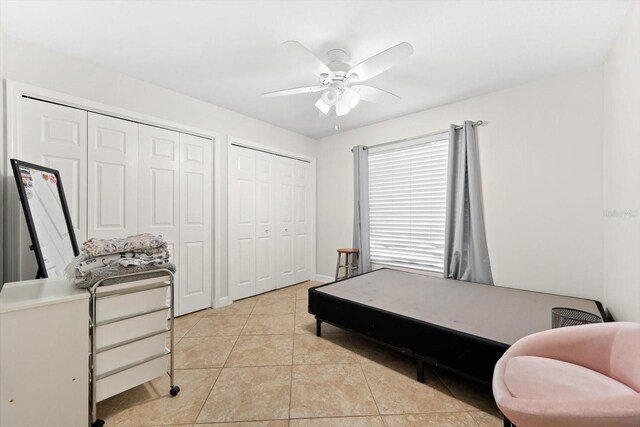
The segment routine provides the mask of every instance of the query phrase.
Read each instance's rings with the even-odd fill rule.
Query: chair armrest
[[[589,368],[605,375],[610,375],[610,364],[611,348],[616,335],[626,323],[620,322],[605,323],[567,327],[545,331],[528,336],[515,343],[505,354],[514,357],[522,355],[544,357],[559,360]]]

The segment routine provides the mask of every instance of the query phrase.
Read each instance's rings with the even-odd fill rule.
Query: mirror
[[[63,277],[65,268],[79,252],[59,172],[54,169],[17,160],[11,158],[11,163],[32,244],[31,248],[34,252],[38,265],[38,272],[36,278]]]

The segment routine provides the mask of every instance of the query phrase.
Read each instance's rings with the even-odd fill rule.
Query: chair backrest
[[[610,352],[610,376],[631,388],[640,393],[640,323],[626,323],[620,328],[613,341]]]

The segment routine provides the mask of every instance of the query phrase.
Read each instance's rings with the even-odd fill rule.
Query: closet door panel
[[[19,159],[59,170],[77,241],[81,244],[87,239],[87,185],[86,181],[87,135],[87,111],[26,98],[21,98],[20,103],[20,118],[16,156]],[[13,226],[6,229],[7,238],[20,246],[6,254],[5,265],[9,281],[34,279],[37,271],[37,263],[33,254],[29,247],[31,243],[15,186],[12,182],[8,187],[8,219]]]
[[[128,121],[98,114],[88,113],[88,236],[100,238],[123,237],[138,233],[138,124]]]
[[[274,203],[274,156],[256,151],[256,293],[262,293],[272,290],[276,287],[274,258],[273,254],[275,246],[274,227],[275,218]]]
[[[294,160],[286,158],[280,158],[278,161],[278,186],[276,198],[277,204],[278,240],[278,287],[283,287],[295,283],[294,268],[294,232],[293,209],[293,164]]]
[[[229,238],[229,292],[232,300],[248,297],[256,294],[256,225],[255,190],[256,172],[255,168],[256,158],[256,152],[245,148],[231,146],[229,150]]]
[[[213,259],[212,248],[213,234],[212,230],[213,170],[213,145],[211,140],[184,134],[180,134],[180,261],[181,279],[178,287],[179,315],[205,308],[211,307],[213,282],[212,269]]]
[[[138,129],[139,140],[138,197],[138,228],[140,233],[150,233],[163,236],[167,243],[167,248],[170,255],[170,261],[178,266],[180,258],[179,231],[179,169],[180,163],[179,134],[176,132],[141,124]],[[181,285],[181,272],[179,268],[174,275],[175,314],[179,313],[179,302],[176,289]]]
[[[310,245],[309,231],[310,227],[309,214],[309,208],[310,204],[308,198],[310,193],[308,171],[309,167],[308,163],[296,161],[294,165],[294,192],[293,203],[294,231],[295,235],[294,248],[295,255],[294,260],[294,270],[295,282],[300,282],[312,279],[309,264],[309,257],[312,252]]]

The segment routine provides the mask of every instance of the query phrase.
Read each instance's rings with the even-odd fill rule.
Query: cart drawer
[[[102,297],[98,297],[96,304],[96,322],[98,323],[150,310],[167,305],[167,296],[170,288],[167,286],[138,292]]]
[[[98,402],[163,375],[166,375],[169,355],[165,355],[160,357],[110,376],[97,380],[96,385],[96,402]]]
[[[165,350],[165,341],[168,333],[162,333],[156,335],[113,348],[96,354],[96,362],[94,366],[94,372],[97,377],[101,375],[155,355],[162,354]]]
[[[162,310],[102,325],[98,325],[96,329],[96,349],[99,350],[104,347],[145,335],[167,328],[167,320],[169,313],[168,308]]]

